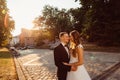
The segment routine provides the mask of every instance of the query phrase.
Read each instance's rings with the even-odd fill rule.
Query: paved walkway
[[[27,79],[28,80],[56,80],[56,68],[54,64],[53,56],[53,52],[52,50],[44,49],[28,49],[26,50],[21,50],[19,51],[21,55],[17,59],[21,66],[23,70],[24,74]],[[101,74],[102,74],[102,72],[106,70],[115,64],[119,62],[120,62],[120,54],[118,53],[114,53],[98,52],[89,52],[85,51],[84,57],[85,61],[84,59],[85,66],[92,79],[97,76]],[[120,69],[119,67],[119,69],[115,71],[112,75],[112,76],[109,77],[104,80],[120,80],[120,72],[119,74]]]

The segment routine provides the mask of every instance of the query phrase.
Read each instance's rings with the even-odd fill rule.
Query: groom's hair
[[[59,34],[59,38],[63,36],[65,34],[69,34],[66,32],[60,32]]]

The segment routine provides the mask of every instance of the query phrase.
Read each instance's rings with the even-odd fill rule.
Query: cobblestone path
[[[52,50],[44,49],[28,49],[26,50],[19,50],[19,51],[21,55],[21,56],[17,58],[23,69],[25,75],[28,80],[56,80],[56,69],[57,69],[54,64],[53,53],[53,51]],[[109,68],[115,64],[120,61],[120,54],[118,53],[113,53],[97,52],[89,52],[85,51],[84,56],[84,60],[85,58],[84,63],[86,64],[84,64],[87,70],[91,77],[92,78],[93,78]],[[114,74],[107,79],[108,80],[120,80],[120,75],[119,71],[120,69],[119,69],[114,73],[112,73]]]

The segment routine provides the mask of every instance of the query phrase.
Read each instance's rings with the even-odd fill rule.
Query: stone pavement
[[[57,69],[54,64],[53,54],[53,50],[43,49],[28,49],[26,50],[19,50],[20,54],[21,54],[17,59],[20,64],[24,74],[27,80],[56,80],[56,69]],[[84,64],[86,68],[92,79],[97,76],[101,74],[102,74],[102,72],[106,70],[118,62],[120,62],[120,55],[119,53],[115,53],[99,52],[91,52],[85,51],[84,56],[84,60],[85,58],[84,63],[86,64]],[[108,80],[120,80],[120,68],[113,73],[110,74],[113,74],[109,77],[105,79]]]

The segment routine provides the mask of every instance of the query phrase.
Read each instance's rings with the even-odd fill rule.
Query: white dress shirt
[[[69,56],[69,50],[65,45],[65,44],[61,42],[61,43],[67,52],[68,54],[68,58]]]

